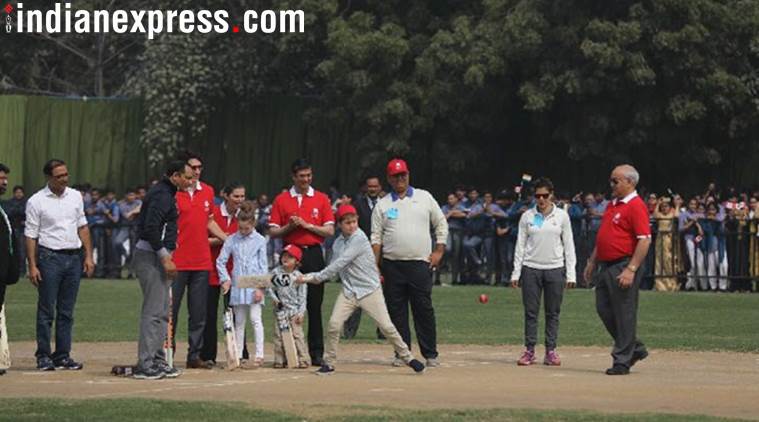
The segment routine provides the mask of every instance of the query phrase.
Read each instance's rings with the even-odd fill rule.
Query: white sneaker
[[[399,358],[394,358],[393,363],[392,361],[392,366],[397,367],[403,367],[408,365],[401,359]]]
[[[430,358],[426,360],[426,367],[431,368],[435,368],[440,366],[440,363],[437,358]]]

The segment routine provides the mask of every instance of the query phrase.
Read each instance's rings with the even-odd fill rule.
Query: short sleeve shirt
[[[648,238],[651,234],[648,210],[645,204],[637,194],[634,192],[623,199],[609,202],[602,219],[597,238],[596,247],[597,260],[602,261],[613,261],[623,258],[632,256],[639,239]]]
[[[200,182],[192,195],[185,191],[177,191],[176,196],[177,208],[179,216],[177,222],[177,247],[173,254],[173,259],[179,271],[210,271],[213,267],[207,229],[209,218],[213,216],[214,196],[214,190],[210,185]]]
[[[297,215],[308,223],[318,226],[323,226],[329,224],[334,224],[335,221],[329,198],[324,193],[314,190],[311,186],[305,196],[298,194],[293,186],[289,191],[280,193],[275,199],[272,206],[269,222],[270,227],[282,227],[287,225],[291,216]],[[302,246],[314,246],[322,243],[325,239],[303,228],[297,228],[283,237],[284,243]]]

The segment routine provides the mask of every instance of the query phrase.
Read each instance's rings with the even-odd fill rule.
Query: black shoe
[[[613,367],[606,370],[606,374],[609,375],[626,375],[630,373],[630,369],[622,365],[614,365]]]
[[[325,365],[324,364],[322,358],[313,358],[311,362],[311,366],[317,367],[321,367]]]
[[[632,359],[630,363],[630,367],[634,366],[637,362],[641,361],[647,358],[649,354],[644,348],[643,350],[638,352],[634,352],[633,355]]]
[[[147,369],[143,369],[139,368],[134,372],[133,378],[141,380],[160,380],[166,376],[165,372],[155,366]]]
[[[62,370],[79,370],[83,369],[83,364],[75,361],[69,357],[59,360],[54,363],[55,369]]]
[[[40,358],[37,362],[37,369],[41,371],[53,371],[55,370],[55,366],[50,358]]]
[[[425,370],[425,365],[417,359],[412,359],[407,365],[413,369],[415,373],[420,374],[424,372]]]
[[[196,360],[187,361],[186,366],[186,368],[191,369],[212,369],[213,365],[209,363],[211,361],[203,361],[199,359],[194,359]]]
[[[6,374],[6,369],[0,369],[0,376],[2,376]]]
[[[325,364],[320,367],[321,368],[314,373],[317,375],[330,375],[334,373],[335,371],[333,367]]]

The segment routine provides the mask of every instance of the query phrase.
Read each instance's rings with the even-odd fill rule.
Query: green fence
[[[42,169],[44,162],[51,157],[61,158],[68,163],[72,183],[88,182],[97,187],[111,187],[121,193],[127,187],[147,182],[157,174],[149,168],[145,152],[138,142],[142,127],[142,106],[139,100],[98,99],[90,100],[25,96],[0,96],[0,160],[11,168],[10,185],[22,184],[30,193],[45,184]],[[359,167],[349,140],[340,129],[310,126],[304,120],[307,103],[303,99],[291,97],[275,97],[266,99],[244,109],[231,102],[218,105],[210,120],[207,138],[189,141],[187,146],[203,155],[205,163],[204,179],[218,187],[232,180],[240,181],[249,187],[250,193],[273,193],[290,184],[289,165],[298,156],[307,156],[313,160],[316,186],[323,189],[333,180],[341,181],[348,192],[358,177]]]

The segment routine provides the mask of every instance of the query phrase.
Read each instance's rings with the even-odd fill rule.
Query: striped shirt
[[[242,276],[263,275],[268,273],[266,239],[254,230],[248,235],[243,235],[238,232],[227,238],[216,261],[216,266],[220,282],[223,283],[230,280],[226,265],[231,255],[234,263],[231,279],[232,283],[230,294],[230,305],[248,305],[254,303],[254,288],[236,288],[237,279]]]

